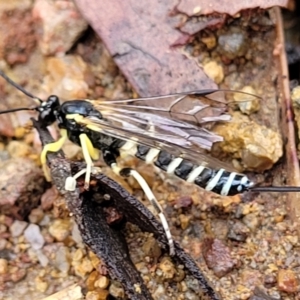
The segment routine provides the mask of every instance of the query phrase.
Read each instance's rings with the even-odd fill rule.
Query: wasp
[[[91,173],[95,170],[93,166],[93,161],[98,160],[100,151],[106,164],[111,167],[114,172],[123,177],[134,177],[157,212],[164,227],[170,248],[170,254],[174,253],[173,241],[166,218],[161,207],[144,178],[135,170],[131,168],[120,168],[117,163],[117,158],[132,155],[148,163],[152,163],[169,174],[173,174],[186,181],[197,185],[206,190],[222,195],[235,195],[251,189],[259,191],[273,191],[277,188],[259,187],[245,175],[227,170],[227,165],[208,155],[205,151],[210,150],[213,144],[223,139],[208,129],[210,125],[216,122],[229,121],[228,106],[236,104],[232,97],[236,92],[245,95],[245,101],[251,101],[260,97],[242,92],[225,90],[201,90],[156,97],[111,101],[89,100],[68,100],[61,104],[59,98],[53,94],[44,101],[34,96],[13,81],[0,70],[0,75],[9,83],[39,104],[38,106],[13,109],[0,112],[0,114],[25,110],[30,110],[38,112],[38,121],[45,127],[57,122],[61,137],[56,142],[45,145],[41,153],[41,161],[46,179],[51,182],[51,177],[46,164],[47,153],[59,151],[67,139],[81,146],[86,165],[85,169],[66,181],[66,190],[74,190],[76,186],[76,178],[85,173],[85,190],[89,187]],[[299,191],[298,187],[290,187],[285,189],[281,191]]]

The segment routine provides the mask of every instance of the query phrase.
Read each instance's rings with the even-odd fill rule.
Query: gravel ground
[[[286,215],[286,194],[276,193],[223,197],[202,190],[173,177],[167,177],[165,173],[134,158],[126,158],[120,163],[136,168],[146,179],[164,210],[174,238],[193,258],[222,299],[300,299],[298,273],[300,264],[298,234]],[[39,161],[40,145],[37,134],[24,126],[30,116],[29,112],[1,116],[0,123],[1,142],[0,147],[1,208],[0,221],[0,298],[8,300],[22,298],[41,299],[74,284],[82,286],[86,299],[97,299],[126,298],[121,284],[110,278],[104,263],[83,244],[76,225],[69,214],[63,197],[43,179]],[[213,154],[234,162],[234,166],[244,171],[264,171],[264,174],[249,173],[256,180],[281,185],[285,182],[285,165],[281,162],[273,166],[282,154],[282,142],[278,117],[276,81],[278,67],[272,56],[275,37],[274,26],[266,16],[257,21],[243,19],[235,22],[225,29],[207,30],[197,37],[184,51],[196,59],[221,88],[244,90],[263,96],[264,102],[260,103],[259,112],[248,116],[235,112],[235,120],[226,127],[220,126],[214,129],[218,132],[237,133],[235,140],[225,134],[226,142],[215,147]],[[64,57],[45,51],[61,47],[50,45],[34,34],[26,27],[26,33],[17,36],[10,31],[5,36],[9,42],[0,61],[1,69],[31,92],[39,97],[56,94],[65,99],[87,98],[126,99],[137,96],[116,66],[102,43],[89,29]],[[151,234],[141,232],[135,225],[127,224],[125,232],[131,258],[154,299],[202,299],[197,280],[187,273],[183,266],[175,262],[162,250]],[[0,79],[0,92],[5,101],[1,105],[1,109],[32,105],[28,99]],[[105,174],[119,183],[153,211],[134,179],[125,180],[116,176],[100,160],[99,164]],[[29,28],[32,21],[26,12],[33,7],[24,7],[11,14],[8,20],[2,16],[2,22],[16,22],[22,11]],[[67,142],[63,149],[67,156],[75,160],[83,159],[79,147]],[[14,38],[22,40],[22,36],[31,34],[29,46],[19,52],[12,52]],[[82,23],[76,35],[87,27]],[[57,137],[56,128],[52,127],[52,134]],[[55,38],[64,40],[63,36]]]

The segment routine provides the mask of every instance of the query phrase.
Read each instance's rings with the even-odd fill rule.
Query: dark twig
[[[103,199],[105,195],[109,195],[111,205],[124,215],[127,220],[136,225],[143,231],[152,233],[159,242],[162,248],[168,251],[168,243],[162,226],[148,209],[117,183],[111,179],[102,174],[98,174],[92,178],[93,184],[91,184],[90,191],[80,193],[78,188],[75,192],[68,192],[64,190],[64,184],[66,179],[71,173],[71,168],[69,163],[65,160],[61,153],[49,153],[48,158],[53,182],[58,189],[65,197],[69,210],[73,215],[80,231],[84,242],[92,249],[94,253],[104,261],[109,271],[111,277],[122,283],[126,293],[130,299],[152,299],[140,275],[135,268],[130,258],[125,239],[120,230],[114,228],[107,223],[106,216],[103,206],[96,200]],[[175,256],[172,258],[179,264],[184,265],[188,273],[198,280],[200,286],[206,299],[216,300],[221,299],[212,288],[196,264],[190,256],[185,253],[178,243],[175,243]],[[43,128],[42,129],[35,120],[34,125],[38,131],[43,144],[50,143],[52,139],[47,130]],[[72,171],[76,172],[85,166],[83,163],[72,163]]]

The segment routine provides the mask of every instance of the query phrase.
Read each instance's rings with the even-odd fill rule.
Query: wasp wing
[[[177,157],[181,157],[200,165],[200,164],[215,169],[224,168],[229,171],[235,171],[232,167],[232,165],[222,162],[212,157],[202,149],[195,146],[184,138],[178,137],[168,133],[156,133],[155,136],[145,135],[143,130],[141,130],[137,127],[132,126],[128,123],[127,129],[121,127],[117,124],[113,125],[105,120],[90,118],[83,118],[80,122],[81,125],[88,126],[94,130],[113,137],[123,140],[135,142],[139,144],[155,148],[166,151]],[[221,141],[222,137],[216,135],[218,140]],[[123,126],[124,122],[122,122]]]
[[[102,101],[90,101],[100,110],[105,109],[114,111],[124,109],[129,113],[134,111],[141,112],[148,112],[169,119],[177,121],[184,121],[199,126],[203,126],[203,123],[214,121],[222,120],[224,119],[217,119],[226,112],[229,106],[234,106],[243,102],[248,102],[256,99],[260,100],[261,97],[240,91],[222,90],[200,90],[187,93],[181,93],[162,96],[124,100]]]
[[[103,119],[88,117],[84,118],[83,124],[97,126],[104,133],[125,140],[129,139],[145,145],[167,151],[176,156],[183,157],[196,163],[204,163],[212,168],[219,168],[224,167],[229,168],[229,165],[221,162],[210,156],[204,150],[211,150],[213,143],[223,141],[222,137],[208,130],[207,126],[219,121],[230,121],[230,116],[227,112],[228,106],[236,104],[233,97],[236,93],[245,95],[245,101],[250,101],[257,97],[243,92],[219,90],[203,90],[194,92],[155,97],[112,101],[100,101],[90,100],[94,107],[101,112]]]

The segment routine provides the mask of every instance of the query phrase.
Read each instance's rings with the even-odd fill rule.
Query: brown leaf
[[[187,41],[190,36],[176,29],[180,22],[178,15],[171,15],[174,10],[177,3],[176,1],[149,1],[145,0],[135,1],[126,1],[108,0],[100,2],[96,0],[76,0],[77,6],[86,19],[103,40],[116,62],[132,85],[141,96],[150,96],[200,89],[216,88],[216,86],[205,74],[195,61],[186,57],[174,46]]]
[[[213,13],[225,13],[233,16],[241,10],[257,8],[267,9],[275,6],[286,7],[288,6],[288,0],[267,0],[245,1],[241,1],[219,0],[208,1],[190,0],[181,0],[177,8],[178,11],[183,13],[189,16],[200,15],[205,15]]]

